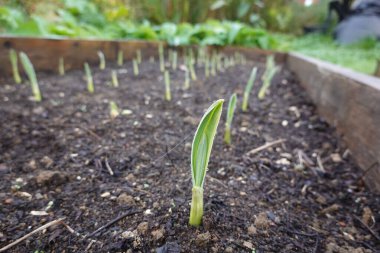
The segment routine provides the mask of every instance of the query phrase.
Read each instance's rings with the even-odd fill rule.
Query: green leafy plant
[[[85,75],[86,75],[87,83],[87,89],[89,93],[94,93],[94,86],[93,79],[90,67],[88,63],[86,63],[88,62],[84,63]]]
[[[230,97],[230,98],[228,106],[227,116],[225,125],[225,129],[224,140],[226,144],[230,145],[231,143],[231,126],[234,114],[236,107],[237,97],[235,93]]]
[[[117,58],[117,62],[118,66],[122,66],[124,61],[124,55],[122,50],[119,50],[118,53]]]
[[[118,78],[116,70],[112,70],[111,74],[112,82],[112,83],[114,87],[118,87],[119,85]]]
[[[59,58],[58,71],[61,76],[65,74],[64,59],[65,58],[61,57]]]
[[[9,53],[10,60],[12,67],[13,76],[15,83],[20,84],[22,80],[19,73],[18,64],[18,60],[16,51],[13,49],[11,49]]]
[[[274,76],[278,70],[280,68],[276,67],[274,67],[269,70],[267,75],[265,77],[263,81],[263,84],[259,91],[258,96],[258,97],[260,100],[264,99],[265,96],[267,91],[270,86],[272,82],[272,80]]]
[[[114,101],[110,101],[109,105],[110,111],[110,115],[111,119],[115,119],[118,115],[119,117],[120,111],[117,105]]]
[[[171,96],[170,81],[170,75],[168,71],[166,69],[164,73],[165,89],[165,98],[168,102],[169,101],[171,100]]]
[[[105,57],[102,51],[98,51],[97,53],[99,58],[99,69],[104,70],[106,66]]]
[[[256,78],[257,71],[257,67],[254,67],[252,70],[251,74],[247,83],[245,89],[243,97],[242,107],[242,111],[246,112],[248,108],[249,95],[250,95],[252,88]]]
[[[192,145],[191,158],[192,184],[193,182],[191,208],[190,213],[189,224],[193,226],[199,226],[201,223],[203,215],[203,187],[211,151],[222,111],[223,101],[225,100],[221,99],[214,102],[208,109],[203,116],[199,124],[194,137]]]
[[[134,74],[135,76],[139,75],[139,68],[138,61],[135,59],[133,59],[133,68]]]
[[[36,75],[34,68],[30,60],[27,55],[23,52],[20,52],[20,59],[23,67],[28,77],[31,84],[32,90],[35,100],[35,101],[39,102],[42,100],[42,96],[40,91]]]

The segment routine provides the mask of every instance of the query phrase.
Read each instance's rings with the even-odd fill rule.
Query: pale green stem
[[[10,52],[10,59],[12,67],[14,81],[18,84],[21,83],[22,80],[19,73],[18,64],[18,60],[16,51],[13,49],[11,49]]]
[[[168,101],[172,100],[171,99],[171,94],[170,83],[170,79],[169,72],[167,71],[164,72],[165,86],[165,99]]]
[[[196,186],[195,185],[192,189],[192,199],[191,206],[189,223],[190,225],[198,227],[201,224],[203,215],[203,191],[202,187]]]
[[[122,50],[120,50],[118,51],[117,62],[118,66],[122,66],[123,64],[124,59],[124,55]]]
[[[228,124],[227,123],[225,127],[224,142],[229,145],[231,144],[231,134],[230,125]]]
[[[248,105],[249,93],[244,92],[242,106],[242,111],[245,112],[247,111],[248,107]]]
[[[135,76],[139,75],[139,70],[138,63],[136,59],[133,59],[133,68],[134,74]]]
[[[59,73],[61,76],[65,74],[64,59],[65,58],[61,57],[59,59],[59,64],[58,69]]]
[[[114,70],[112,70],[111,74],[112,78],[112,82],[114,87],[118,87],[119,85],[117,74],[118,73]]]

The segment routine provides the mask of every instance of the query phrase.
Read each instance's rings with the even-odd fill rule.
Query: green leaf
[[[224,100],[222,99],[216,101],[211,105],[203,116],[199,124],[193,140],[191,156],[192,178],[194,186],[203,187],[204,180],[206,173],[214,139],[221,114]]]
[[[226,123],[227,125],[231,126],[232,120],[233,120],[234,112],[236,107],[237,97],[235,92],[233,95],[231,95],[228,106],[227,116]]]
[[[33,93],[36,101],[39,102],[43,99],[42,98],[38,83],[35,71],[33,66],[27,55],[23,52],[20,52],[20,59],[23,67],[28,77],[31,84],[32,90]]]

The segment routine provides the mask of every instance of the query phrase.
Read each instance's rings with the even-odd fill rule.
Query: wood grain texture
[[[0,36],[0,75],[5,76],[10,76],[12,71],[9,59],[9,50],[12,48],[19,52],[22,51],[28,55],[37,71],[58,72],[58,66],[59,58],[63,56],[66,70],[83,68],[84,61],[93,64],[99,64],[99,59],[97,53],[99,50],[103,52],[107,61],[116,61],[118,51],[123,50],[125,60],[130,60],[136,57],[137,50],[141,50],[142,56],[146,58],[158,55],[158,50],[159,42],[123,40],[111,40],[67,39],[56,39],[23,37],[5,37]],[[217,50],[227,54],[231,54],[239,52],[245,55],[248,59],[264,61],[268,55],[273,54],[273,52],[266,50],[238,47],[217,47],[209,46],[207,51]],[[284,63],[287,54],[278,53],[275,60],[280,63]],[[184,53],[184,47],[179,47],[180,52]],[[163,43],[166,48],[167,46],[165,43]]]
[[[93,64],[99,64],[99,59],[97,53],[99,50],[103,52],[107,61],[110,60],[116,61],[117,54],[120,49],[124,52],[124,59],[129,60],[136,56],[136,51],[140,49],[143,53],[143,57],[147,57],[157,54],[158,42],[134,41],[122,41],[100,40],[63,39],[46,39],[36,38],[14,37],[0,37],[0,74],[7,76],[11,74],[11,68],[9,60],[9,49],[13,48],[17,51],[23,51],[28,55],[37,71],[58,72],[59,57],[64,57],[65,67],[66,70],[83,68],[84,61]]]
[[[378,78],[358,73],[332,64],[297,54],[288,54],[287,65],[297,76],[317,107],[320,115],[324,117],[331,125],[335,126],[346,142],[357,163],[363,170],[364,179],[369,187],[374,190],[380,192],[380,79]]]

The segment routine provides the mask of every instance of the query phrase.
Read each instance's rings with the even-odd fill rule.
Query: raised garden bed
[[[379,250],[379,225],[380,197],[365,187],[363,172],[356,164],[346,145],[334,129],[317,114],[317,110],[296,76],[289,71],[288,66],[294,69],[292,64],[284,65],[274,79],[268,95],[260,102],[256,95],[262,81],[258,78],[251,96],[249,111],[244,113],[240,110],[242,94],[253,66],[257,66],[260,77],[265,69],[264,61],[268,52],[254,52],[243,49],[236,49],[247,54],[248,61],[220,72],[214,77],[205,78],[203,66],[196,69],[198,80],[191,82],[190,90],[183,90],[184,74],[182,70],[171,71],[172,101],[165,101],[163,75],[157,63],[148,60],[156,51],[156,44],[142,43],[148,50],[140,67],[140,75],[134,77],[130,60],[119,68],[113,60],[107,61],[107,69],[100,70],[93,64],[95,92],[92,96],[87,92],[82,70],[70,70],[63,76],[46,72],[37,72],[44,100],[40,104],[30,100],[31,93],[29,85],[17,85],[9,78],[3,78],[0,87],[0,155],[0,248],[12,242],[48,222],[60,218],[65,218],[64,223],[75,231],[70,231],[62,225],[52,227],[12,247],[8,252],[179,252],[375,252]],[[201,116],[212,101],[221,98],[228,99],[234,91],[238,94],[239,101],[232,128],[232,144],[229,148],[223,142],[226,103],[212,153],[205,185],[205,213],[202,226],[196,229],[188,225],[191,190],[190,157],[191,141]],[[93,49],[94,58],[88,58],[89,48],[76,51],[78,62],[67,62],[68,66],[81,67],[84,59],[96,63],[96,50],[102,47],[97,44]],[[133,113],[109,119],[109,103],[112,99],[122,109],[128,109]],[[119,88],[110,86],[111,70],[118,70]],[[286,141],[257,152],[250,152],[263,145],[281,139]],[[47,62],[41,50],[35,50],[34,59]],[[56,69],[56,64],[45,64],[40,68],[47,71]],[[123,218],[96,232],[102,226],[123,214]],[[116,49],[110,48],[106,53],[112,60],[116,57]],[[279,62],[285,63],[285,55],[277,55]],[[2,54],[1,68],[6,57]],[[236,50],[224,49],[227,54]],[[40,39],[38,43],[50,43]]]

